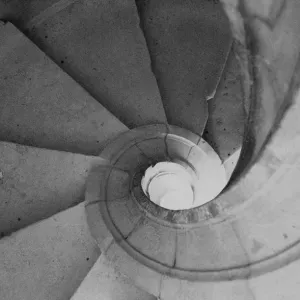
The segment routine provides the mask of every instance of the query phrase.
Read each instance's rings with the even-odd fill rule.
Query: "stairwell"
[[[106,249],[108,240],[98,241],[93,232],[86,212],[98,214],[92,205],[88,208],[88,177],[94,166],[107,166],[110,162],[104,154],[110,142],[141,126],[161,124],[172,130],[172,124],[206,139],[220,157],[229,178],[239,159],[247,111],[244,104],[241,70],[234,49],[236,42],[232,37],[228,20],[219,1],[178,1],[84,0],[10,1],[0,0],[0,11],[0,111],[0,300],[67,299],[80,300],[213,299],[282,299],[297,299],[298,280],[291,280],[299,270],[298,261],[287,263],[299,253],[295,250],[277,264],[283,267],[251,280],[246,280],[250,275],[230,281],[202,280],[196,285],[179,277],[157,277],[139,265],[135,268],[133,258],[124,256],[117,247],[113,254],[104,255],[100,249]],[[237,265],[257,261],[274,254],[273,249],[282,249],[296,243],[299,225],[296,202],[298,169],[290,167],[297,156],[299,133],[294,125],[298,110],[296,102],[282,124],[275,140],[270,144],[262,157],[238,186],[226,192],[223,196],[227,204],[233,199],[253,199],[250,209],[241,213],[233,228],[219,226],[216,232],[208,226],[201,229],[202,238],[191,252],[192,258],[182,261],[200,268],[220,268],[233,260]],[[272,207],[273,215],[261,212],[260,194],[268,189],[268,199],[274,199],[277,206],[268,200],[262,205]],[[286,190],[290,190],[288,204],[291,209],[282,213],[281,198],[287,198]],[[211,204],[206,212],[212,217],[224,208]],[[188,232],[181,243],[193,248]],[[282,192],[272,188],[281,179]],[[276,215],[277,232],[270,226]],[[261,182],[269,182],[263,188]],[[225,239],[231,243],[228,249]],[[290,161],[281,162],[290,156]],[[279,142],[285,140],[285,147]],[[204,240],[205,245],[199,254]]]

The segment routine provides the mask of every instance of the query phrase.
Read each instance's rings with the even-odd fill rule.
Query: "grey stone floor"
[[[97,155],[109,139],[129,128],[154,123],[165,123],[167,119],[166,112],[170,121],[199,132],[203,131],[208,118],[207,137],[223,158],[240,146],[242,112],[239,106],[240,97],[235,97],[229,105],[224,104],[224,92],[217,92],[216,98],[206,104],[206,96],[211,94],[217,86],[221,68],[213,62],[205,69],[203,63],[212,49],[217,49],[212,38],[202,54],[197,52],[202,43],[195,31],[191,42],[185,33],[190,31],[198,15],[194,15],[192,21],[184,26],[185,32],[174,33],[176,54],[165,50],[173,45],[174,40],[166,38],[167,46],[160,49],[167,51],[157,60],[161,63],[163,76],[154,78],[153,55],[156,50],[151,50],[140,26],[140,21],[134,1],[124,0],[112,1],[57,0],[5,1],[0,0],[0,18],[11,22],[32,40],[32,44],[8,24],[0,25],[9,29],[7,35],[1,35],[1,67],[5,74],[0,80],[0,86],[4,96],[0,102],[0,139],[37,148],[1,143],[0,175],[0,195],[10,201],[1,216],[9,216],[2,227],[5,234],[26,226],[30,226],[1,240],[0,247],[1,255],[0,281],[4,283],[0,295],[4,299],[49,299],[68,300],[100,255],[87,230],[81,205],[71,208],[56,216],[51,216],[82,201],[85,177],[93,158],[82,155]],[[120,289],[128,292],[130,299],[148,299],[153,297],[133,287],[131,282],[122,278],[122,283],[118,282]],[[107,273],[96,274],[102,281],[103,289],[113,283],[118,277],[107,268]],[[175,120],[178,110],[186,109],[186,101],[193,103],[186,112],[194,113],[178,113],[179,119]],[[227,118],[236,107],[237,120],[232,123]],[[205,86],[202,80],[205,72],[212,80]],[[44,148],[81,153],[77,154],[39,149]],[[224,126],[227,130],[220,139],[216,138]],[[219,53],[224,62],[228,48]],[[168,88],[167,98],[161,88],[165,83]],[[180,23],[180,16],[176,14],[172,24]],[[30,224],[46,217],[51,217],[35,225]],[[201,66],[192,65],[200,58]],[[83,282],[82,291],[90,284]],[[182,60],[183,56],[190,57],[190,61]],[[162,17],[166,17],[167,11],[162,10]],[[219,70],[219,75],[214,78],[213,73]],[[186,85],[189,96],[184,97]],[[126,299],[121,291],[119,299]],[[167,62],[175,68],[165,67]],[[40,206],[39,212],[31,211]],[[173,84],[177,89],[170,89]]]

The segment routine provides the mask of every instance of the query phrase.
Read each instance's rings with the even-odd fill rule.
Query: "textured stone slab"
[[[291,248],[299,243],[300,230],[299,207],[299,202],[300,190],[299,186],[300,168],[299,161],[293,165],[284,164],[277,171],[264,185],[249,201],[247,209],[240,211],[238,216],[233,223],[238,236],[248,256],[251,261],[266,261],[274,256],[287,252]],[[276,265],[284,264],[285,260],[276,263]]]
[[[224,271],[231,268],[248,263],[248,259],[244,252],[243,248],[238,239],[230,224],[223,224],[217,225],[215,224],[210,226],[203,226],[196,228],[183,230],[178,232],[176,263],[175,267],[189,271],[197,270],[198,272],[213,271]],[[193,279],[197,278],[197,273]]]
[[[12,143],[0,142],[0,232],[2,236],[10,233],[70,207],[84,200],[84,193],[85,181],[90,168],[94,163],[103,164],[104,160],[98,157],[93,157],[70,153],[30,147]]]
[[[160,224],[145,217],[143,221],[137,229],[131,233],[127,240],[130,245],[134,247],[137,251],[141,251],[145,256],[157,262],[168,266],[173,267],[176,262],[176,229],[172,229],[171,227],[163,226]]]
[[[37,11],[35,4],[32,9],[27,8],[24,16],[16,17],[16,21],[19,25],[37,45],[79,83],[96,99],[125,124],[131,128],[147,124],[166,122],[166,118],[155,78],[151,72],[150,61],[144,37],[139,26],[139,20],[134,1],[126,0],[109,0],[101,1],[94,0],[90,1],[69,1],[65,8],[54,10],[61,1],[56,1],[49,8],[49,4],[44,6],[44,10],[39,10],[39,14],[35,13],[32,19],[28,15]]]
[[[90,234],[85,219],[85,215],[84,204],[79,205],[54,216],[48,219],[28,227],[0,240],[0,298],[4,300],[38,300],[42,299],[47,300],[65,300],[71,297],[99,256],[99,251]]]
[[[85,197],[87,222],[89,226],[92,235],[96,241],[101,251],[104,251],[111,242],[113,238],[112,235],[107,227],[100,210],[100,202],[103,202],[105,200],[106,190],[106,179],[110,170],[107,166],[103,166],[100,164],[94,166],[91,170],[86,181]]]
[[[296,98],[300,83],[299,76],[300,65],[299,56],[300,43],[299,28],[300,22],[298,17],[300,9],[300,3],[297,0],[285,1],[278,11],[279,15],[271,20],[265,17],[257,16],[253,15],[253,7],[245,5],[244,9],[243,18],[252,19],[249,25],[249,30],[246,39],[251,41],[246,43],[251,59],[249,66],[251,70],[255,64],[254,73],[249,75],[244,58],[241,59],[244,65],[243,73],[245,78],[251,79],[245,82],[247,86],[244,87],[245,95],[245,103],[249,111],[249,115],[245,127],[245,131],[247,135],[244,139],[241,154],[241,158],[233,175],[231,183],[233,183],[257,161],[269,139],[276,131],[280,124],[281,120]],[[238,22],[234,17],[236,3],[231,6],[228,2],[227,10],[234,23],[233,27],[236,37],[241,41],[241,31],[239,27],[243,22]],[[249,98],[249,82],[256,82],[251,87],[252,92]],[[276,8],[275,2],[268,1],[269,4],[264,7],[271,8],[270,4],[274,4]],[[254,7],[260,7],[256,1]],[[267,14],[271,12],[267,9]]]
[[[127,196],[120,199],[112,200],[107,203],[107,208],[113,223],[113,224],[118,230],[123,237],[126,238],[135,230],[133,229],[139,228],[141,224],[138,222],[141,218],[140,212],[137,206],[130,196],[129,191]]]
[[[259,300],[269,299],[278,300],[294,300],[298,299],[299,295],[299,290],[300,280],[299,276],[300,266],[300,260],[297,260],[274,272],[267,273],[260,277],[254,278],[249,281],[249,286],[255,296],[254,299]]]
[[[220,3],[212,1],[188,1],[170,0],[166,1],[154,0],[149,1],[139,0],[137,4],[140,15],[142,27],[144,31],[152,61],[152,65],[161,93],[167,117],[170,124],[179,126],[190,130],[197,134],[202,135],[208,116],[206,99],[213,94],[219,81],[227,56],[231,40],[229,25]]]
[[[105,254],[109,260],[113,261],[116,270],[121,272],[132,279],[136,286],[156,296],[160,295],[159,294],[162,275],[137,261],[137,260],[128,255],[118,244],[114,242],[110,246]]]
[[[213,282],[190,282],[182,280],[164,277],[161,286],[160,299],[165,300],[192,300],[197,299],[213,300],[217,299],[232,300],[238,300],[243,299],[248,300],[252,300],[256,299],[253,294],[246,281]]]
[[[272,138],[266,147],[271,150],[279,159],[283,160],[288,157],[292,157],[297,158],[300,154],[300,117],[299,119],[300,111],[300,89],[295,97],[294,102],[284,117],[275,134],[273,140]]]
[[[10,23],[0,23],[0,38],[1,42],[0,49],[0,67],[1,71],[0,84],[1,95],[0,110],[0,139],[27,145],[86,154],[98,154],[107,141],[119,133],[125,131],[126,127],[100,104],[96,101],[78,84],[64,72],[28,39]]]
[[[247,204],[251,202],[252,198],[264,191],[264,186],[268,185],[269,180],[271,182],[272,178],[280,167],[282,167],[283,162],[278,159],[270,149],[265,151],[256,163],[243,177],[237,184],[227,189],[214,200],[213,206],[217,207],[216,213],[219,215],[225,213],[224,217],[226,218],[226,214],[233,215],[238,211],[247,210]],[[238,150],[234,155],[224,162],[228,178],[232,173],[232,167],[236,167],[236,162],[240,154]]]
[[[133,282],[130,279],[119,272],[114,268],[114,264],[108,260],[104,255],[101,255],[76,292],[70,300],[137,300],[154,300],[158,299],[155,296],[151,295],[135,286]]]
[[[0,18],[3,20],[9,20],[18,26],[23,27],[28,26],[33,20],[35,24],[44,20],[50,16],[53,15],[77,0],[44,0],[42,1],[38,0],[18,1],[20,0],[3,1],[1,0],[0,5]]]
[[[219,155],[224,162],[229,157],[237,150],[241,147],[244,129],[245,116],[242,87],[241,72],[237,58],[234,53],[232,47],[229,56],[214,98],[208,102],[208,107],[209,115],[206,127],[203,136],[205,139],[214,149]]]
[[[241,150],[240,148],[237,150],[223,162],[224,167],[226,171],[227,176],[228,180],[231,176],[231,175],[233,172],[238,160],[240,155]]]
[[[161,137],[162,138],[154,138],[142,141],[138,144],[139,149],[141,149],[141,150],[151,162],[166,161],[169,159],[168,154],[168,148],[166,143],[166,139]]]

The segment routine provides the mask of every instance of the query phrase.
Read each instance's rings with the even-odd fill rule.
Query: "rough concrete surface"
[[[135,285],[147,292],[156,296],[159,296],[162,275],[158,273],[150,268],[140,263],[129,255],[114,241],[110,246],[105,254],[108,259],[113,262],[116,270],[122,273],[130,278],[134,281]]]
[[[252,291],[253,295],[253,300],[263,300],[267,299],[278,300],[295,300],[299,299],[299,292],[300,280],[299,276],[300,264],[300,259],[274,272],[266,273],[263,277],[259,277],[254,279],[249,282],[249,287]]]
[[[239,183],[239,194],[227,191],[227,199],[221,196],[217,205],[212,203],[210,211],[214,218],[218,213],[220,218],[212,219],[210,223],[205,224],[201,223],[194,227],[188,229],[178,228],[177,239],[176,256],[164,255],[171,253],[172,245],[172,233],[170,227],[158,220],[159,215],[151,216],[153,224],[149,224],[147,217],[133,229],[126,241],[119,237],[127,251],[131,253],[131,258],[116,242],[108,249],[107,254],[114,262],[117,268],[129,276],[140,286],[163,299],[165,294],[166,299],[193,299],[199,294],[204,299],[213,299],[223,294],[225,299],[242,297],[250,300],[255,299],[256,288],[255,282],[262,286],[261,282],[268,281],[269,273],[276,273],[281,274],[281,268],[285,268],[294,259],[296,264],[299,257],[299,230],[300,226],[298,205],[300,168],[299,163],[299,145],[297,137],[299,130],[292,130],[290,137],[295,139],[291,145],[298,147],[282,158],[282,149],[275,147],[270,147],[264,151],[260,159]],[[152,264],[157,271],[161,271],[163,267],[153,264],[161,260],[166,265],[172,265],[167,272],[184,271],[199,275],[200,283],[185,282],[165,277],[162,285],[160,285],[162,275],[144,266]],[[281,127],[274,136],[274,140],[269,146],[276,145],[274,141],[286,132],[296,114],[291,110],[287,115]],[[105,150],[116,160],[114,152],[124,151],[126,147],[126,139],[123,135],[119,147]],[[118,210],[118,202],[114,206],[116,219],[127,218],[128,225],[133,217]],[[221,272],[230,283],[219,282]],[[292,285],[299,281],[293,278],[295,273],[285,274],[291,277]],[[228,208],[233,200],[237,202],[231,212]],[[247,282],[249,277],[255,286],[251,289]],[[128,132],[127,142],[134,138]],[[122,202],[126,203],[131,199],[123,197]],[[136,249],[130,249],[126,243],[130,243]],[[293,105],[294,110],[299,109],[299,105]],[[276,281],[276,275],[269,282]],[[208,279],[214,283],[202,282]],[[179,275],[188,277],[187,273]],[[125,226],[121,225],[120,233]],[[124,210],[128,209],[124,203]],[[138,249],[139,253],[133,253]],[[240,280],[232,280],[236,277]]]
[[[246,135],[243,140],[243,145],[241,153],[241,157],[233,174],[229,184],[234,185],[249,169],[258,160],[271,136],[275,133],[284,115],[289,109],[295,98],[300,85],[300,61],[299,57],[300,47],[300,36],[299,32],[300,24],[299,14],[300,10],[300,2],[296,0],[280,1],[282,5],[277,6],[274,1],[262,1],[262,5],[271,9],[265,12],[269,16],[263,20],[260,15],[262,12],[257,15],[253,15],[252,9],[248,9],[247,5],[243,5],[243,12],[239,13],[236,11],[241,9],[238,3],[227,3],[228,12],[232,17],[232,28],[236,37],[244,45],[239,53],[240,57],[240,61],[245,61],[243,70],[245,99],[249,111],[245,127]],[[241,34],[246,21],[247,25],[241,41]],[[260,8],[258,1],[252,1],[255,7]],[[272,8],[279,13],[277,16],[272,15]],[[245,52],[250,59],[245,58]],[[251,89],[251,96],[248,95]]]
[[[48,17],[53,15],[78,0],[42,0],[44,1],[36,0],[27,0],[29,1],[13,0],[8,1],[4,0],[0,0],[0,18],[3,20],[13,21],[15,23],[19,26],[24,26],[29,23],[33,20],[37,21],[37,20],[41,21]]]
[[[203,136],[219,155],[224,162],[227,159],[241,147],[244,130],[244,123],[246,118],[246,114],[244,109],[241,72],[238,60],[232,49],[229,54],[223,74],[218,86],[214,98],[208,101],[208,108],[209,114],[207,124]]]
[[[227,177],[229,179],[234,170],[235,167],[239,158],[241,149],[239,148],[223,162]]]
[[[85,181],[88,173],[93,163],[101,164],[105,162],[101,158],[51,150],[30,147],[12,143],[0,142],[0,231],[1,237],[40,220],[51,216],[80,202],[84,201],[84,195]]]
[[[133,282],[129,278],[122,274],[114,268],[114,264],[110,261],[103,255],[101,255],[74,295],[71,300],[136,300],[154,300],[158,299],[155,296],[151,295],[135,286]]]
[[[125,124],[130,127],[166,121],[165,114],[155,79],[150,68],[150,60],[144,37],[139,26],[139,19],[134,1],[128,0],[101,0],[47,1],[43,6],[40,1],[33,0],[21,5],[19,0],[4,4],[3,18],[10,19],[23,31],[47,54],[90,93],[94,97]]]
[[[0,67],[2,74],[0,81],[1,98],[0,105],[0,139],[27,145],[87,154],[97,155],[109,139],[126,130],[126,126],[110,113],[99,103],[92,98],[86,91],[64,72],[17,29],[10,23],[4,24],[0,22]]]
[[[84,205],[80,204],[48,219],[30,226],[11,235],[0,240],[0,300],[69,300],[88,272],[98,258],[100,253],[90,234],[85,218]]]
[[[176,279],[167,278],[163,278],[161,285],[161,293],[159,299],[164,300],[219,300],[217,299],[226,300],[265,300],[264,298],[260,299],[256,299],[248,285],[247,281],[240,281],[218,282],[190,282],[182,280]]]
[[[274,272],[267,273],[262,276],[246,281],[238,281],[203,283],[195,284],[191,282],[169,279],[165,278],[162,282],[162,292],[159,299],[164,300],[213,300],[217,299],[228,300],[264,300],[268,299],[279,300],[295,300],[299,299],[299,285],[300,283],[298,274],[300,267],[300,262],[298,261]]]
[[[152,68],[159,86],[168,120],[170,124],[179,126],[190,130],[197,134],[202,135],[208,116],[206,99],[213,94],[219,81],[227,56],[231,42],[231,35],[228,22],[220,4],[213,1],[200,1],[190,0],[186,1],[174,0],[168,0],[164,1],[158,0],[147,1],[143,0],[136,0],[141,19],[141,23],[147,42],[152,62]]]
[[[179,253],[175,261],[179,266],[191,269],[198,267],[224,267],[266,259],[278,255],[273,264],[278,269],[247,281],[209,282],[194,283],[163,276],[140,264],[113,242],[106,253],[113,265],[101,257],[78,291],[80,299],[86,297],[97,298],[102,291],[105,298],[136,299],[148,299],[149,295],[135,288],[119,271],[123,271],[140,286],[164,300],[226,299],[265,300],[298,300],[299,249],[297,249],[300,225],[299,216],[299,131],[297,127],[299,117],[298,110],[281,124],[288,127],[278,133],[268,146],[271,153],[263,152],[261,159],[241,182],[238,193],[227,193],[228,201],[223,200],[224,206],[211,205],[211,215],[240,197],[242,205],[231,229],[222,224],[185,232],[177,237]],[[52,0],[23,2],[14,0],[0,2],[0,14],[14,21],[62,67],[129,126],[133,126],[165,120],[156,83],[150,71],[150,61],[138,23],[137,13],[133,2],[116,1]],[[44,56],[32,47],[11,25],[2,26],[1,36],[8,39],[9,43],[0,44],[3,75],[0,80],[2,95],[0,122],[4,138],[14,137],[13,141],[35,146],[94,154],[101,149],[100,137],[105,143],[111,126],[114,134],[127,129],[101,106],[92,103],[93,99]],[[83,204],[31,226],[0,240],[0,298],[6,300],[69,299],[77,288],[99,255],[86,224]],[[35,220],[76,203],[81,200],[85,174],[91,158],[31,148],[2,142],[0,164],[0,196],[9,199],[3,214],[24,226]],[[278,72],[273,79],[265,75],[270,73],[266,65],[259,65],[263,80],[278,80],[273,92],[267,83],[261,90],[263,116],[260,125],[255,127],[257,154],[273,123],[268,121],[276,115],[282,94],[286,89],[297,54],[299,41],[297,17],[299,5],[296,0],[290,0],[271,36],[267,24],[256,23],[265,57]],[[179,21],[176,28],[180,43],[174,45],[170,32],[160,32],[173,47],[167,47],[168,53],[158,53],[150,49],[151,57],[162,56],[161,63],[168,62],[169,55],[178,59],[162,68],[162,73],[167,74],[165,82],[178,89],[161,90],[163,98],[166,93],[174,95],[176,105],[184,98],[184,106],[165,106],[177,117],[185,115],[186,119],[173,121],[188,128],[184,121],[197,120],[195,131],[202,131],[206,121],[199,114],[198,106],[206,104],[202,100],[188,112],[186,102],[205,98],[213,90],[198,83],[197,66],[191,63],[190,69],[181,67],[186,62],[177,51],[184,48],[192,59],[195,53],[188,46],[187,35],[181,29]],[[239,143],[242,114],[234,122],[230,116],[242,111],[238,99],[224,93],[227,84],[239,90],[230,74],[220,82],[220,93],[210,103],[211,119],[209,123],[212,132],[219,136],[214,142],[224,159]],[[139,227],[141,235],[129,238],[134,245],[147,250],[147,254],[157,258],[161,256],[160,245],[165,247],[170,235],[156,225]],[[187,14],[179,8],[182,2],[174,1],[174,9],[157,11],[171,25],[170,18],[184,15],[191,24],[196,13],[190,9]],[[98,203],[94,202],[88,207],[96,213]],[[39,86],[33,97],[29,92],[33,86]],[[278,95],[280,100],[277,104],[268,101]],[[26,51],[30,53],[25,64],[22,60]],[[245,271],[251,276],[255,265]],[[197,26],[197,32],[188,32],[197,35],[203,28]],[[282,53],[289,53],[286,59],[280,59]],[[201,68],[200,76],[210,73]],[[163,257],[165,262],[170,263],[170,257]],[[19,212],[26,216],[24,220],[18,216]],[[165,9],[168,2],[159,2]],[[111,241],[111,234],[106,230],[106,234]],[[6,226],[12,226],[8,217]],[[257,13],[270,15],[269,11]],[[22,44],[21,50],[13,48]],[[180,74],[180,79],[170,76]],[[119,217],[125,215],[118,209]],[[213,88],[220,81],[213,81]],[[286,18],[288,12],[294,17]],[[117,185],[113,193],[119,192]],[[121,207],[128,211],[126,204]],[[171,113],[167,116],[172,121]],[[17,9],[16,15],[12,7]]]

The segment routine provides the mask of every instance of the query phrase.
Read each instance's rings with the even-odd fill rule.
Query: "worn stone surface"
[[[213,300],[217,299],[232,300],[238,300],[242,299],[249,300],[255,300],[255,299],[251,290],[248,286],[247,282],[243,281],[215,282],[190,282],[182,280],[176,279],[172,279],[168,277],[164,277],[162,281],[161,287],[160,298],[158,299],[165,300],[191,300],[195,299],[204,300]]]
[[[100,204],[105,201],[106,189],[106,179],[111,168],[104,167],[99,164],[92,168],[90,172],[86,181],[85,196],[85,201],[86,217],[90,232],[93,237],[96,241],[101,251],[104,251],[111,242],[113,238],[111,232],[107,227],[100,210]]]
[[[294,300],[298,299],[298,294],[299,278],[297,275],[299,271],[299,261],[297,261],[292,264],[286,266],[274,272],[267,273],[262,276],[248,280],[223,282],[189,282],[176,279],[172,279],[168,277],[164,277],[161,286],[160,299],[165,300],[191,300],[195,299],[204,300],[209,299],[213,300],[215,299],[238,300],[242,299],[251,300],[263,300],[267,298],[278,300]]]
[[[0,66],[2,74],[0,78],[1,101],[0,106],[0,138],[7,141],[46,148],[88,154],[97,155],[109,139],[126,130],[125,126],[115,117],[89,95],[86,91],[64,72],[28,39],[10,23],[5,24],[0,23],[0,38],[1,42],[0,49]]]
[[[133,282],[129,278],[125,276],[115,269],[113,263],[108,260],[103,254],[100,257],[82,283],[76,292],[70,300],[99,300],[97,299],[106,300],[154,300],[158,299],[155,296],[151,295],[135,286]]]
[[[235,188],[238,189],[243,193],[243,195],[246,199],[250,199],[254,194],[258,192],[266,185],[269,180],[275,173],[280,166],[281,166],[282,162],[275,157],[272,152],[266,150],[263,155],[263,159],[257,162],[247,173]]]
[[[176,230],[166,226],[162,226],[156,222],[151,220],[152,219],[145,218],[138,228],[135,229],[127,239],[128,243],[133,246],[136,250],[140,252],[147,257],[159,263],[172,267],[176,259]]]
[[[231,176],[231,175],[233,172],[238,160],[240,155],[241,150],[240,148],[237,150],[223,162],[224,167],[226,171],[227,176],[228,180]]]
[[[284,8],[285,4],[285,0],[263,0],[265,1],[257,0],[253,0],[251,1],[245,2],[245,6],[246,6],[248,11],[252,16],[256,16],[270,22],[275,21],[276,18],[279,17],[281,12]]]
[[[220,4],[213,1],[197,1],[191,0],[182,2],[177,0],[160,1],[156,0],[148,1],[136,0],[141,19],[141,25],[144,31],[152,61],[152,67],[157,79],[169,123],[188,129],[197,134],[202,135],[208,116],[206,99],[213,94],[219,81],[227,56],[231,40],[231,36],[228,22]]]
[[[191,149],[195,144],[185,138],[183,138],[173,135],[168,135],[165,141],[167,147],[168,153],[171,159],[176,159],[188,160],[188,157],[190,153]]]
[[[260,300],[268,299],[281,300],[297,300],[299,296],[299,289],[300,281],[298,276],[300,268],[300,259],[276,271],[267,273],[262,276],[249,280],[249,286],[252,291],[254,295],[253,299]]]
[[[121,247],[121,246],[114,242],[108,249],[105,254],[108,259],[112,261],[117,271],[121,272],[133,280],[134,284],[140,288],[156,296],[160,295],[159,294],[161,279],[162,275],[151,269],[142,264],[135,259],[128,255]]]
[[[230,184],[234,184],[257,160],[262,153],[269,139],[276,131],[284,115],[293,103],[300,85],[299,72],[300,68],[299,53],[300,46],[299,23],[298,15],[300,10],[300,3],[297,0],[285,1],[285,5],[281,6],[279,17],[270,22],[266,18],[262,18],[253,13],[253,6],[250,11],[248,7],[243,1],[237,8],[236,4],[232,4],[231,9],[234,14],[246,20],[246,29],[247,47],[249,62],[249,68],[242,71],[250,75],[245,84],[251,87],[250,99],[244,99],[250,103],[249,110],[249,116],[245,125],[245,129],[246,135],[243,141],[243,145],[241,153],[241,158],[233,175]],[[239,32],[243,24],[237,22],[234,26],[237,38],[240,38]],[[277,4],[273,1],[264,1],[263,5],[266,9],[271,8],[270,4]],[[244,90],[248,89],[244,86]]]
[[[150,60],[144,37],[139,26],[139,19],[134,1],[126,0],[111,0],[99,1],[95,0],[61,1],[48,1],[41,9],[42,5],[38,0],[27,1],[27,6],[18,4],[16,5],[23,13],[11,10],[7,14],[37,45],[90,93],[96,99],[125,124],[131,128],[142,125],[156,123],[165,123],[166,119],[159,91],[154,77],[150,68]],[[5,7],[11,7],[7,3]]]
[[[125,170],[131,170],[133,171],[138,170],[142,167],[148,164],[149,158],[142,152],[138,146],[134,145],[130,146],[125,148],[127,149],[123,149],[117,154],[120,155],[117,160],[114,164],[115,167]]]
[[[183,230],[177,232],[178,237],[177,246],[176,264],[175,267],[189,271],[203,272],[203,274],[207,271],[219,271],[234,268],[235,266],[247,264],[248,260],[240,243],[234,232],[229,224],[221,224],[217,225],[216,224],[209,226],[199,226],[199,228],[195,228]],[[189,279],[196,280],[198,274],[193,275],[189,274]],[[213,281],[213,276],[210,277]]]
[[[95,262],[99,256],[99,251],[90,234],[85,220],[84,205],[81,204],[43,221],[30,226],[0,240],[0,298],[4,300],[38,300],[42,299],[49,300],[66,300],[70,298]]]
[[[8,1],[4,0],[0,0],[0,18],[3,20],[7,20],[11,21],[19,27],[24,26],[29,23],[33,20],[38,21],[43,21],[44,19],[53,15],[69,5],[73,3],[78,0],[42,0],[44,1],[36,0],[23,1],[17,0],[12,0]]]
[[[299,159],[291,165],[285,164],[278,168],[273,176],[264,181],[264,185],[259,189],[254,187],[255,192],[244,210],[240,210],[237,217],[232,223],[239,238],[250,260],[253,261],[266,260],[282,253],[299,244],[300,229],[298,196],[300,195],[299,181],[298,179],[300,175]],[[274,264],[276,265],[287,264],[288,257]]]
[[[112,200],[107,203],[107,209],[112,220],[113,225],[115,226],[123,237],[126,238],[133,232],[133,230],[140,227],[139,221],[141,217],[139,209],[136,204],[131,198],[129,192],[126,197],[119,199]]]
[[[169,160],[167,151],[167,147],[165,139],[165,138],[160,137],[162,138],[154,138],[146,140],[139,142],[138,147],[146,156],[150,161],[151,162],[165,161]]]
[[[244,124],[246,120],[243,99],[243,95],[241,75],[241,68],[232,48],[230,53],[214,98],[208,101],[208,106],[209,116],[203,137],[215,150],[223,161],[230,157],[233,153],[241,147],[244,130]]]
[[[65,292],[66,299],[70,299],[71,293],[83,277],[81,271],[87,273],[86,264],[81,265],[87,247],[90,247],[89,240],[82,242],[83,256],[74,255],[72,260],[61,256],[64,249],[75,251],[78,245],[73,239],[80,237],[87,238],[88,234],[79,235],[80,229],[74,232],[80,222],[76,218],[77,214],[72,213],[74,221],[70,227],[66,225],[67,215],[62,216],[62,226],[57,226],[56,220],[47,223],[46,230],[40,229],[31,231],[22,238],[18,235],[26,232],[30,227],[0,241],[1,257],[0,279],[4,287],[0,292],[1,299],[60,299],[58,295],[61,287]],[[249,259],[260,259],[275,253],[277,249],[289,248],[298,243],[299,229],[299,215],[297,199],[298,192],[299,163],[296,159],[299,154],[298,148],[291,151],[291,147],[299,146],[298,130],[287,130],[280,133],[287,138],[267,146],[274,145],[274,152],[281,159],[288,155],[292,160],[284,162],[282,170],[278,174],[278,181],[267,182],[264,198],[258,193],[251,203],[251,208],[247,210],[250,215],[240,215],[241,219],[235,222],[236,237],[229,235],[229,240],[234,237],[234,244],[239,237],[240,249],[244,247],[244,255]],[[170,278],[163,280],[152,271],[138,264],[122,251],[114,243],[108,254],[119,270],[124,270],[139,285],[163,299],[242,299],[293,299],[297,299],[299,281],[297,275],[299,267],[297,261],[278,270],[260,276],[251,280],[251,285],[240,281],[194,284]],[[256,144],[246,143],[245,150],[249,145],[250,154],[258,154],[273,123],[282,97],[287,90],[291,68],[294,64],[297,53],[297,35],[293,34],[298,27],[298,5],[296,1],[290,1],[284,19],[290,22],[285,26],[279,23],[279,30],[273,32],[272,37],[268,38],[270,28],[265,24],[257,27],[262,42],[271,43],[263,47],[265,62],[257,66],[263,77],[261,83],[265,84],[266,74],[271,74],[268,69],[269,61],[279,73],[274,77],[266,78],[272,82],[278,84],[279,89],[271,91],[270,86],[260,88],[258,105],[261,110],[254,111],[262,122],[253,131]],[[221,251],[225,247],[221,240],[228,236],[220,230],[215,235],[204,232],[205,238],[197,240],[199,247],[208,242],[206,253],[216,258],[213,263],[223,255],[224,260],[228,259],[228,253]],[[250,182],[243,190],[247,197],[252,193],[260,190],[262,181],[266,181],[272,174],[263,163],[269,163],[265,151],[251,175],[253,180],[257,175],[257,181]],[[208,208],[213,218],[221,211],[222,198],[217,206],[214,201]],[[293,255],[280,262],[279,266],[286,265],[299,256],[299,251],[295,249]],[[290,119],[285,125],[296,127],[298,116],[293,114],[294,122]],[[226,195],[230,198],[238,197],[238,195],[229,191]],[[58,58],[62,65],[67,66],[66,58]],[[5,181],[6,172],[0,172],[0,180]],[[195,251],[196,255],[186,262],[192,265],[193,261],[199,253]],[[187,242],[188,251],[193,252],[193,247]],[[288,54],[287,59],[280,59],[282,53]],[[94,204],[90,204],[90,209],[96,212]],[[68,244],[61,246],[57,246],[58,242]],[[111,239],[108,230],[105,237]],[[216,238],[216,244],[211,241],[212,237]],[[297,88],[297,79],[292,88]],[[275,104],[267,100],[276,99]],[[277,44],[278,50],[271,46]],[[288,141],[288,137],[293,137],[292,141]],[[45,24],[42,19],[38,24]],[[246,156],[242,159],[248,163]],[[284,141],[290,142],[284,146]],[[57,263],[59,256],[62,260]],[[281,34],[284,30],[288,34]],[[249,269],[249,276],[253,270]],[[230,250],[231,255],[236,253]],[[258,147],[253,150],[253,145]],[[61,229],[64,234],[59,234]],[[238,257],[234,262],[239,262]],[[74,12],[78,12],[75,6]],[[292,93],[288,100],[292,99]],[[252,220],[255,224],[249,224]]]
[[[278,159],[283,160],[289,157],[295,157],[299,156],[300,150],[300,117],[299,119],[300,111],[300,89],[295,97],[294,102],[284,117],[281,123],[277,129],[275,134],[266,147],[271,150]]]
[[[109,174],[108,181],[106,187],[106,191],[105,193],[106,199],[104,200],[111,201],[125,197],[130,193],[130,189],[131,179],[130,175],[128,173],[118,169],[113,168],[110,172]]]
[[[84,201],[84,190],[86,177],[93,163],[103,164],[105,161],[98,157],[91,157],[78,154],[69,153],[30,147],[12,143],[0,142],[0,170],[1,174],[0,185],[0,232],[2,236],[10,233],[40,220],[51,216],[80,202]]]

